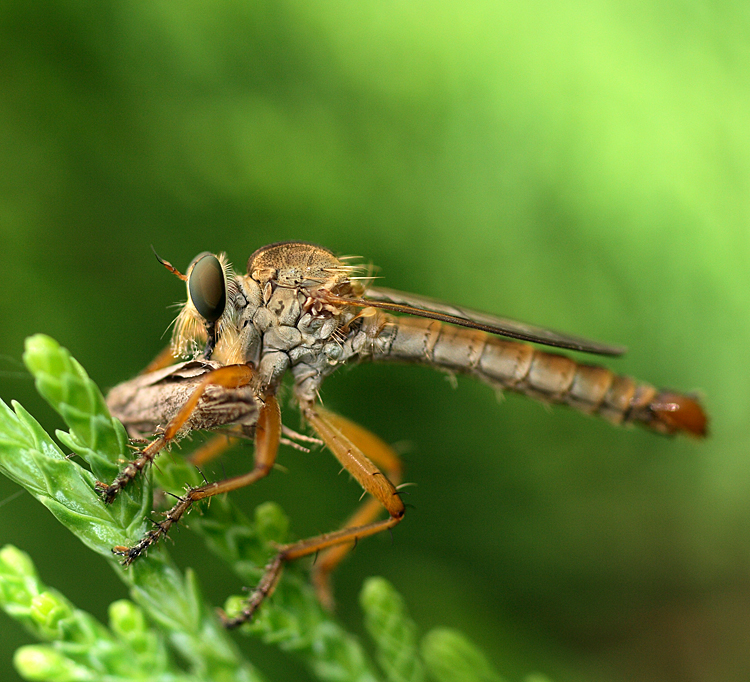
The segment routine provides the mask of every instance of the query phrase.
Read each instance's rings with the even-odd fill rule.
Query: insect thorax
[[[362,329],[363,320],[357,317],[358,309],[349,306],[333,305],[325,301],[325,292],[340,295],[360,295],[362,287],[351,281],[350,275],[356,268],[341,262],[328,250],[298,241],[265,247],[250,256],[247,275],[233,277],[228,283],[227,309],[220,323],[219,339],[212,358],[224,364],[243,363],[250,364],[257,369],[257,387],[260,393],[275,392],[285,373],[291,371],[294,377],[296,395],[302,400],[313,400],[322,380],[339,366],[352,359],[365,344],[366,334]]]

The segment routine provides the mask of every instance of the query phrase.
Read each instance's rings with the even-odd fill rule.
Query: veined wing
[[[597,342],[469,309],[452,305],[427,297],[386,288],[369,287],[361,299],[329,295],[336,302],[365,307],[373,307],[397,313],[413,315],[470,328],[505,337],[561,348],[608,356],[620,356],[626,351],[624,347]]]

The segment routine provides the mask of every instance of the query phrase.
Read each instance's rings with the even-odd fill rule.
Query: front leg
[[[172,526],[179,522],[195,501],[244,487],[253,483],[269,474],[276,459],[281,433],[281,418],[279,406],[274,396],[268,396],[260,411],[255,433],[255,445],[254,468],[246,474],[188,489],[184,495],[178,498],[177,503],[166,513],[163,521],[155,522],[155,526],[136,544],[130,547],[117,546],[112,549],[113,553],[124,557],[122,564],[128,566],[169,532]]]
[[[248,385],[253,378],[253,369],[246,365],[229,365],[207,372],[202,378],[179,411],[170,420],[162,433],[144,449],[140,451],[139,456],[127,464],[114,480],[109,484],[97,482],[96,487],[101,492],[104,502],[108,504],[112,503],[120,491],[133,480],[143,469],[147,467],[166,446],[170,444],[193,414],[201,398],[204,394],[208,386],[219,386],[233,389]]]

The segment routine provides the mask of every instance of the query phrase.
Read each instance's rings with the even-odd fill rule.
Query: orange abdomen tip
[[[706,437],[708,418],[698,400],[684,395],[673,393],[661,393],[650,405],[651,410],[671,433],[682,431],[696,437]]]

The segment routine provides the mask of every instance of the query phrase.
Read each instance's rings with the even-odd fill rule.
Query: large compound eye
[[[188,289],[190,298],[200,315],[209,322],[216,322],[222,315],[226,305],[226,289],[225,276],[221,265],[217,257],[212,254],[208,253],[198,257],[194,263],[188,278]]]

